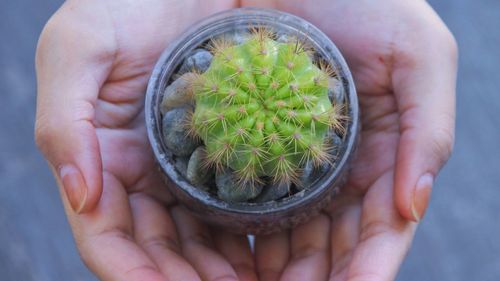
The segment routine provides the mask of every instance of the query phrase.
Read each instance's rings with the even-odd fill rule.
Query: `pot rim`
[[[159,58],[152,72],[147,88],[145,103],[145,115],[148,138],[157,161],[160,165],[162,172],[186,194],[200,203],[225,212],[253,215],[259,215],[275,213],[299,208],[314,198],[323,196],[329,185],[337,180],[343,168],[346,167],[355,149],[359,123],[359,105],[352,75],[344,58],[336,46],[322,31],[303,19],[288,13],[271,9],[253,8],[238,8],[220,12],[201,20],[189,28],[168,45]],[[336,160],[334,165],[310,187],[278,201],[272,201],[259,203],[237,202],[227,202],[217,198],[195,187],[180,175],[171,161],[171,154],[161,141],[161,119],[159,111],[159,102],[161,93],[164,89],[162,82],[167,81],[169,85],[172,75],[179,65],[170,63],[192,44],[194,35],[200,35],[225,24],[232,23],[236,25],[244,23],[249,25],[253,23],[263,24],[267,21],[267,25],[278,24],[293,28],[312,41],[317,44],[322,43],[322,46],[316,46],[322,54],[330,57],[338,72],[345,88],[349,115],[350,119],[344,140],[344,144],[339,153],[340,158]],[[163,78],[170,72],[168,80]],[[194,48],[200,47],[198,43]]]

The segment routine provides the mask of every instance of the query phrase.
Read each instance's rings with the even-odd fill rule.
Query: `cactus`
[[[236,45],[225,39],[217,39],[210,42],[209,47],[214,57],[209,69],[192,81],[192,91],[195,102],[195,108],[189,121],[189,130],[191,135],[202,139],[206,147],[206,165],[213,166],[220,170],[226,167],[231,168],[242,185],[262,184],[263,178],[270,178],[275,183],[298,183],[301,169],[309,160],[316,166],[331,162],[330,144],[326,137],[329,130],[343,130],[344,119],[342,105],[332,104],[328,96],[328,87],[329,79],[334,73],[331,64],[322,61],[316,62],[311,58],[314,51],[298,38],[286,43],[277,42],[273,33],[263,28],[254,28],[249,36],[242,44]]]

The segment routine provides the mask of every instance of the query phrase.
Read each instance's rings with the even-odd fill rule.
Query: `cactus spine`
[[[207,153],[206,164],[220,169],[226,167],[231,168],[243,185],[260,183],[263,177],[271,178],[274,183],[297,183],[301,168],[308,160],[317,166],[330,162],[329,143],[326,137],[329,129],[342,130],[344,117],[340,105],[332,104],[328,96],[328,81],[333,72],[330,64],[323,62],[315,64],[310,55],[310,51],[298,38],[284,44],[273,40],[273,34],[266,29],[255,28],[244,44],[234,45],[223,39],[214,40],[209,44],[214,57],[210,69],[193,80],[193,96],[195,100],[195,108],[190,121],[190,132],[204,141]]]

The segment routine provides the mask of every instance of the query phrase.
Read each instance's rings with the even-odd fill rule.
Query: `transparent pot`
[[[353,80],[348,67],[340,52],[327,36],[310,23],[298,17],[286,13],[268,9],[240,8],[216,14],[197,23],[171,43],[162,54],[153,71],[148,85],[145,104],[145,112],[148,135],[153,151],[165,181],[171,193],[195,215],[208,223],[223,227],[228,230],[237,233],[264,234],[295,226],[306,221],[317,214],[331,202],[332,197],[338,194],[348,175],[350,161],[353,157],[357,142],[359,129],[359,107]],[[338,155],[335,163],[308,188],[281,200],[262,203],[238,203],[226,202],[192,185],[175,169],[172,154],[165,145],[162,135],[162,120],[160,106],[165,88],[170,84],[183,61],[193,50],[204,45],[212,38],[232,32],[246,32],[250,26],[267,27],[278,33],[306,38],[316,51],[315,55],[332,64],[344,88],[348,117],[347,128],[342,144],[338,149]]]

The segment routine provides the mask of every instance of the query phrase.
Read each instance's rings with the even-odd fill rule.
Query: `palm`
[[[103,57],[93,69],[95,81],[103,82],[93,109],[94,117],[92,121],[94,129],[90,134],[94,135],[99,144],[99,154],[102,160],[103,178],[103,195],[95,211],[82,215],[77,219],[70,219],[74,229],[82,228],[87,235],[93,237],[94,251],[86,252],[82,245],[82,255],[94,257],[88,263],[102,279],[118,280],[158,278],[163,275],[170,280],[208,280],[240,276],[253,281],[253,270],[246,270],[230,264],[234,261],[243,264],[252,264],[250,251],[245,237],[210,230],[178,206],[165,188],[158,173],[147,137],[144,119],[144,95],[151,70],[160,54],[169,42],[193,22],[204,16],[220,9],[231,8],[230,2],[211,4],[186,18],[185,10],[192,10],[206,4],[196,1],[188,1],[178,8],[168,1],[152,0],[133,3],[127,6],[114,6],[116,2],[95,2],[93,9],[107,11],[105,18],[111,19],[108,28],[103,28],[102,23],[90,30],[102,32],[98,37],[106,39],[100,44],[107,46],[96,56]],[[104,260],[112,268],[121,268],[123,272],[102,270],[99,262]],[[84,244],[88,241],[76,236],[77,243]],[[144,20],[144,15],[148,15],[148,20]]]
[[[378,276],[376,268],[382,266],[376,257],[394,259],[394,255],[402,258],[405,248],[392,254],[388,250],[389,245],[384,240],[384,236],[399,232],[405,232],[411,235],[414,228],[399,216],[393,202],[393,181],[398,143],[400,137],[398,108],[395,95],[392,89],[392,65],[400,47],[396,45],[395,37],[398,19],[384,15],[392,13],[383,5],[375,5],[368,1],[338,1],[334,2],[325,0],[311,5],[301,5],[300,1],[276,1],[274,7],[296,14],[309,20],[329,36],[343,52],[354,76],[361,109],[361,141],[351,169],[349,180],[340,195],[335,199],[328,211],[331,228],[329,242],[322,245],[317,242],[311,242],[314,247],[319,248],[329,245],[330,262],[329,269],[323,270],[320,262],[315,262],[316,271],[312,274],[318,280],[328,279],[334,281],[357,277],[364,280],[389,279],[394,277],[395,272],[391,272],[388,276]],[[306,266],[311,265],[307,258],[314,259],[310,253],[293,253],[294,243],[307,249],[307,242],[295,240],[292,232],[292,259],[285,268],[280,280],[299,280],[298,272],[306,270]],[[319,231],[321,227],[312,222],[301,229],[294,232]],[[378,250],[378,254],[371,256],[372,262],[367,262],[367,255],[373,254],[373,249]],[[298,260],[293,256],[300,256]]]

